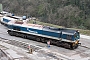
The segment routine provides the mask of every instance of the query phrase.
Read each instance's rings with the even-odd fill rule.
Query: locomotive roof
[[[62,32],[62,34],[68,34],[72,35],[77,31],[75,30],[63,28],[59,28],[49,27],[44,27],[45,30],[53,31],[58,32]]]
[[[5,16],[2,18],[6,19],[11,20],[17,20],[17,19]]]
[[[76,33],[76,30],[66,29],[61,30],[62,32],[62,34],[68,34],[72,35]]]
[[[15,16],[8,16],[10,15],[6,16],[14,19],[21,19],[23,17]]]
[[[77,30],[73,30],[64,28],[57,28],[48,26],[44,26],[35,24],[24,24],[19,26],[25,26],[31,28],[42,30],[49,31],[57,33],[67,34],[70,35],[74,35],[76,31]]]

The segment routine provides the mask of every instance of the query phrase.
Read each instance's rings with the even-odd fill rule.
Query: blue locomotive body
[[[34,39],[35,41],[35,39],[42,42],[46,42],[50,40],[52,45],[53,44],[60,46],[58,45],[61,45],[67,48],[68,47],[72,49],[74,49],[78,47],[80,36],[78,35],[80,35],[78,31],[74,30],[67,29],[63,28],[57,28],[49,27],[43,26],[45,27],[38,27],[37,29],[37,25],[30,26],[26,25],[16,24],[11,24],[13,25],[9,25],[10,30],[9,28],[8,33],[11,35],[20,36],[25,38]]]
[[[38,41],[45,42],[46,43],[48,41],[52,42],[50,43],[58,46],[62,46],[66,48],[74,49],[78,47],[80,36],[79,31],[75,30],[68,29],[64,28],[57,28],[44,26],[35,24],[21,24],[13,23],[10,21],[14,21],[18,19],[18,18],[4,17],[1,22],[5,24],[6,24],[9,29],[7,32],[9,32],[7,33],[13,36],[17,36],[25,38],[32,39]]]
[[[44,37],[49,37],[50,38],[59,40],[60,38],[65,39],[68,41],[68,40],[73,41],[80,39],[79,32],[75,30],[66,29],[62,28],[61,29],[59,28],[45,27],[44,27],[41,29],[32,28],[27,26],[24,27],[23,25],[16,25],[15,24],[7,26],[11,29],[18,31],[20,31],[24,33],[28,33],[27,34],[33,33],[33,35],[42,35]],[[75,36],[76,34],[76,38]]]
[[[9,25],[8,27],[11,29],[23,32],[24,33],[30,34],[31,33],[32,34],[33,32],[33,35],[39,35],[37,36],[42,35],[44,37],[49,36],[47,37],[55,39],[56,37],[56,39],[60,38],[60,34],[61,36],[60,31],[52,31],[45,28],[44,27],[40,29],[34,28],[29,27],[31,28],[27,27],[29,26],[25,27],[21,25],[17,26],[18,25]]]
[[[6,25],[4,26],[8,27],[9,22],[17,20],[22,18],[21,17],[13,16],[4,16],[2,17],[0,22],[2,23],[0,24]]]

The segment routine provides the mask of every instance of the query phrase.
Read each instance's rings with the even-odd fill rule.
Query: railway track
[[[81,45],[80,47],[84,47],[85,48],[90,49],[89,47]]]
[[[52,57],[53,58],[57,60],[60,60],[61,58],[66,60],[70,60],[68,59],[70,58],[64,57],[58,54],[57,56],[56,53],[48,52],[47,52],[41,49],[43,49],[43,48],[39,46],[30,45],[30,46],[33,50],[34,51],[39,52],[40,55],[42,55],[42,53],[46,56]],[[0,41],[13,45],[24,49],[27,50],[28,50],[28,47],[29,43],[24,42],[16,40],[11,40],[4,38],[0,37]],[[79,48],[74,50],[75,51],[76,51],[75,55],[78,54],[82,55],[80,56],[85,56],[85,54],[88,58],[89,55],[82,52],[86,52],[85,51],[90,49],[90,48],[86,46],[80,45],[80,47]],[[80,49],[83,48],[85,49]],[[58,56],[59,56],[59,57],[58,58]],[[72,60],[72,59],[71,58],[71,60]]]
[[[0,41],[2,41],[6,43],[20,47],[25,48],[23,49],[28,49],[29,43],[24,42],[16,40],[11,40],[4,38],[0,37]],[[30,45],[30,47],[34,49],[35,50],[37,50],[41,48],[39,46],[35,47],[34,45]],[[79,46],[85,48],[90,49],[90,48],[86,46],[81,45]]]
[[[60,60],[61,58],[65,60],[70,60],[69,58],[67,58],[60,55],[57,55],[55,53],[48,52],[47,54],[45,51],[42,50],[42,48],[40,46],[34,46],[34,45],[30,44],[30,46],[33,49],[33,51],[39,52],[42,55],[42,52],[45,56],[48,56],[53,58],[57,60]],[[6,38],[2,38],[1,36],[0,39],[1,41],[25,49],[25,50],[28,50],[28,45],[29,45],[29,43],[23,42],[22,41],[18,41],[18,40],[10,40]],[[76,49],[74,51],[76,51],[76,54],[81,54],[81,55],[84,55],[84,53],[81,52],[85,52],[86,50],[89,50],[90,48],[86,46],[83,46],[83,45],[78,46],[80,47],[79,49]],[[82,48],[84,48],[83,50],[81,49],[80,48],[82,47]],[[85,55],[89,56],[86,53]],[[1,34],[5,34],[1,32]],[[57,56],[59,56],[58,58]],[[84,49],[86,49],[84,50]]]
[[[29,43],[24,42],[16,40],[10,40],[0,37],[0,40],[4,42],[18,47],[28,50]],[[41,49],[40,47],[36,46],[30,44],[30,48],[31,48],[35,51]]]
[[[0,41],[13,45],[24,49],[28,50],[28,47],[29,43],[24,42],[16,40],[11,40],[4,38],[0,37]],[[50,52],[46,53],[45,52],[45,51],[40,50],[43,49],[39,46],[35,46],[31,44],[30,43],[30,47],[35,51],[37,51],[42,54],[43,53],[48,56],[52,57],[58,60],[60,60],[60,58],[59,58],[54,54]],[[73,50],[77,52],[76,54],[83,54],[81,55],[85,54],[83,52],[87,51],[85,50],[90,50],[90,48],[86,46],[80,45],[79,47],[81,48]],[[61,56],[59,57],[62,57],[68,60],[68,58]],[[1,32],[1,34],[5,34],[3,33]],[[83,48],[85,49],[80,49]],[[6,27],[5,29],[7,29]]]
[[[75,55],[79,55],[81,57],[86,58],[90,57],[90,51],[89,53],[90,49],[90,48],[86,46],[82,45],[80,45],[77,49],[73,50],[77,53],[75,53],[71,56]],[[89,59],[88,58],[88,60],[89,60]]]
[[[60,55],[59,53],[57,54],[49,51],[48,53],[48,51],[44,51],[43,48],[43,47],[30,44],[22,41],[9,39],[0,37],[0,41],[4,42],[5,43],[9,44],[22,48],[26,50],[28,50],[28,45],[30,45],[30,47],[34,50],[32,51],[38,52],[39,55],[45,56],[46,59],[47,57],[47,60],[48,60],[48,56],[49,57],[54,58],[56,60],[70,60],[68,57]],[[0,32],[1,34],[6,35],[4,33]],[[5,29],[7,29],[6,27]],[[27,52],[26,51],[26,53],[27,53]],[[49,58],[49,60],[50,60],[50,59]]]
[[[48,56],[57,60],[64,60],[62,59],[66,60],[70,60],[68,57],[60,55],[61,54],[57,54],[54,52],[47,51],[49,52],[43,50],[43,48],[41,47],[32,45],[28,43],[16,40],[11,40],[4,38],[0,37],[0,41],[13,45],[24,49],[27,50],[28,50],[28,45],[30,45],[30,46],[33,50],[33,51],[37,52],[41,55],[44,54],[44,56]]]

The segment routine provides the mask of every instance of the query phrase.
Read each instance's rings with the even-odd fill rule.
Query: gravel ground
[[[38,60],[36,59],[41,60],[62,60],[60,59],[66,60],[71,59],[69,57],[57,54],[58,53],[51,53],[53,52],[47,49],[42,49],[35,51],[34,50],[32,54],[30,54],[28,50],[25,50],[19,47],[14,46],[6,43],[4,42],[0,42],[0,44],[3,46],[8,48],[6,49],[1,48],[3,49],[1,50],[5,50],[3,51],[7,53],[7,56],[9,53],[10,57],[10,58],[14,59],[25,60]],[[23,52],[23,53],[22,54],[22,52]]]
[[[3,41],[3,44],[0,40],[0,44],[4,46],[2,47],[7,47],[2,49],[7,52],[9,55],[10,53],[12,57],[14,53],[15,56],[13,57],[17,57],[19,58],[15,58],[13,59],[26,60],[58,60],[59,58],[59,60],[63,59],[64,60],[69,60],[67,58],[71,59],[72,60],[90,60],[90,49],[87,49],[90,48],[90,36],[83,35],[79,35],[81,36],[80,42],[83,43],[80,45],[84,46],[89,47],[87,48],[79,46],[77,49],[73,50],[69,50],[64,48],[51,45],[51,47],[49,48],[46,47],[47,45],[43,43],[38,42],[30,40],[17,37],[11,36],[10,37],[7,33],[7,28],[1,25],[0,26],[0,37],[1,37],[13,40],[17,40],[23,42],[29,43],[33,45],[41,47],[43,49],[40,49],[36,51],[33,52],[33,54],[30,54],[28,53],[29,51],[25,49],[19,47],[4,43]],[[10,52],[13,51],[13,53]]]

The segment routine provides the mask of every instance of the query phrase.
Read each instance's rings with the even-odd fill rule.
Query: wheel
[[[25,35],[23,34],[22,33],[20,37],[25,38]]]
[[[45,43],[45,38],[41,38],[41,42],[44,43]]]
[[[70,47],[72,46],[68,43],[64,42],[63,44],[62,42],[62,46],[68,49],[72,48]]]
[[[13,32],[8,32],[9,35],[13,36]]]
[[[24,36],[25,40],[27,37],[25,34]]]
[[[73,45],[72,43],[70,49],[73,50],[77,48],[78,46],[78,44],[77,44],[73,46]]]
[[[17,37],[19,37],[20,34],[18,33],[13,34]]]
[[[40,42],[42,40],[38,37],[36,37],[36,41]]]
[[[75,49],[78,48],[78,44],[76,44],[75,47]]]
[[[71,45],[70,49],[72,50],[76,49],[74,48],[76,47]]]

